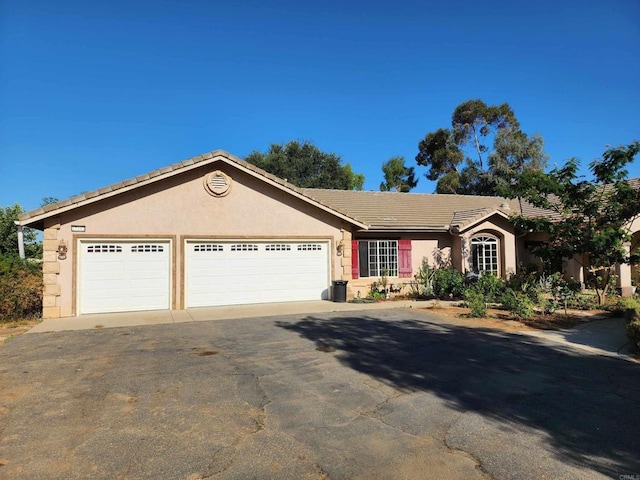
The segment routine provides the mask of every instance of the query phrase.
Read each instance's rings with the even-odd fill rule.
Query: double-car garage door
[[[195,307],[321,299],[328,299],[329,271],[329,242],[256,240],[246,241],[187,240],[183,246],[184,252],[184,296],[186,308]],[[170,308],[172,287],[172,246],[170,241],[83,241],[80,245],[79,278],[79,310],[81,314],[107,312],[165,309]]]

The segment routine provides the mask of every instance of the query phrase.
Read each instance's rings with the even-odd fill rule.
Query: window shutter
[[[398,270],[400,278],[410,278],[412,275],[412,267],[411,248],[412,250],[411,240],[398,240]]]
[[[351,269],[352,279],[359,279],[359,257],[358,253],[359,253],[358,240],[352,240],[352,252],[351,259],[352,265]]]

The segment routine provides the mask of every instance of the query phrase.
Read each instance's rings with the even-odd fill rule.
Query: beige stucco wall
[[[48,316],[70,316],[76,314],[74,278],[78,260],[77,255],[78,242],[82,239],[135,237],[140,238],[169,238],[173,244],[173,308],[183,308],[182,276],[183,248],[184,240],[189,237],[232,238],[238,239],[264,237],[295,239],[303,238],[330,240],[331,264],[330,279],[343,279],[346,271],[350,272],[350,261],[336,254],[336,247],[340,241],[350,240],[350,227],[334,216],[229,165],[215,163],[168,178],[60,215],[52,246],[64,240],[68,246],[67,259],[58,261],[57,287],[49,289],[57,291],[55,310],[48,310]],[[229,194],[220,198],[213,196],[204,188],[204,176],[215,170],[222,170],[233,179]],[[71,233],[71,225],[82,225],[87,230],[81,234]]]

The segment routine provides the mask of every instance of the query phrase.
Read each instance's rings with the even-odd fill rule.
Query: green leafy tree
[[[628,145],[609,149],[604,152],[602,159],[591,162],[589,166],[593,176],[592,182],[583,179],[577,175],[579,163],[576,159],[570,159],[563,167],[555,169],[547,174],[536,170],[524,170],[513,184],[500,190],[504,196],[523,198],[538,207],[554,212],[554,216],[541,216],[537,218],[514,217],[514,223],[522,229],[547,233],[547,242],[535,248],[534,252],[544,260],[550,261],[559,256],[579,261],[593,275],[593,283],[600,304],[604,303],[615,272],[615,265],[622,263],[640,263],[640,256],[637,251],[631,253],[629,247],[632,236],[630,225],[640,214],[640,189],[633,187],[627,179],[628,173],[626,166],[633,162],[640,149],[640,143],[636,141]]]
[[[414,167],[406,167],[404,157],[393,157],[382,165],[382,169],[385,181],[380,184],[380,191],[393,191],[406,193],[415,188],[418,182],[415,177]]]
[[[430,180],[438,180],[436,192],[485,195],[495,195],[502,185],[510,184],[513,178],[526,169],[545,169],[549,157],[542,151],[543,143],[542,137],[538,135],[530,137],[520,130],[518,121],[511,107],[506,103],[499,105],[487,105],[481,99],[467,101],[457,106],[452,115],[451,128],[440,128],[433,132],[429,132],[419,144],[416,162],[420,165],[428,167],[426,177]]]
[[[55,197],[47,196],[49,197],[45,197],[42,199],[41,206],[43,206],[56,203],[60,200],[59,199]]]
[[[301,188],[321,188],[347,190],[362,190],[365,178],[363,174],[354,173],[350,164],[343,165],[340,157],[336,154],[323,152],[310,142],[302,142],[292,141],[285,144],[272,144],[266,153],[254,151],[245,158],[246,161]]]
[[[0,207],[0,255],[5,256],[18,255],[18,230],[15,222],[24,211],[18,203],[4,208]],[[41,244],[37,240],[37,234],[35,230],[30,228],[23,228],[23,236],[25,248],[25,257],[32,258],[40,257],[41,253]]]

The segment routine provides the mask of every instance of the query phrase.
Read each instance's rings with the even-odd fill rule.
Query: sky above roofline
[[[573,156],[582,160],[582,171],[610,145],[627,144],[640,136],[636,113],[640,104],[640,3],[628,1],[590,2],[569,1],[481,2],[366,2],[220,1],[214,2],[140,1],[82,2],[75,0],[5,0],[0,8],[0,53],[3,59],[0,82],[0,207],[19,203],[27,210],[38,208],[43,197],[67,198],[142,174],[220,148],[242,158],[255,150],[267,151],[269,144],[311,139],[323,151],[335,153],[366,177],[365,190],[377,190],[382,179],[381,164],[393,156],[403,156],[413,167],[418,144],[427,132],[447,126],[457,104],[472,98],[511,105],[525,132],[542,134],[553,168]],[[424,178],[425,168],[416,168],[420,182],[414,192],[431,193],[435,185]],[[630,177],[640,177],[638,161],[630,167]]]

